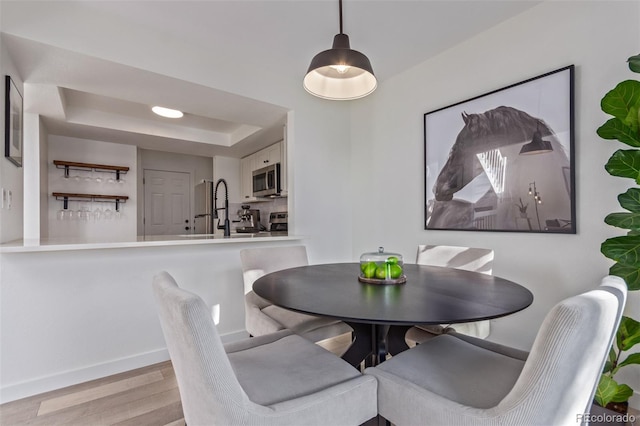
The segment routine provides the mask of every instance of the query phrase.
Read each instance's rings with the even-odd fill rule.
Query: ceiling
[[[25,111],[40,114],[49,134],[133,145],[146,149],[205,156],[222,155],[241,158],[283,138],[283,128],[287,112],[286,108],[154,73],[5,34],[3,38],[21,75],[25,76]],[[158,116],[151,111],[153,104],[179,109],[186,114],[180,119],[169,119]]]
[[[141,58],[153,58],[162,54],[184,57],[192,51],[206,54],[227,72],[268,80],[271,75],[290,81],[293,89],[302,91],[302,78],[313,55],[331,47],[333,35],[338,32],[338,2],[334,0],[134,1],[2,1],[0,19],[3,39],[25,85],[25,109],[42,115],[49,133],[105,141],[134,144],[145,148],[210,156],[221,155],[241,157],[281,139],[288,107],[264,102],[203,85],[148,71],[130,64],[143,59],[134,58],[126,65],[115,60],[119,45],[138,51]],[[535,5],[540,1],[430,0],[345,0],[344,5],[344,32],[350,35],[352,48],[363,52],[370,58],[381,88],[386,80]],[[149,107],[157,104],[186,111],[182,120],[161,119],[150,112]],[[103,52],[100,59],[94,52]]]

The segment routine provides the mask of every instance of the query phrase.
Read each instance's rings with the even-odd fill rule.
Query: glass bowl
[[[379,247],[378,252],[373,252],[363,253],[360,258],[360,273],[358,277],[359,281],[374,284],[400,284],[406,282],[406,277],[403,272],[403,258],[401,254],[389,252],[385,252],[383,247]]]

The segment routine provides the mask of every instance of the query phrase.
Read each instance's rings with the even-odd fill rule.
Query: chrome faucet
[[[218,219],[217,229],[224,229],[224,236],[228,237],[230,234],[229,206],[228,197],[228,187],[225,179],[219,179],[216,183],[214,191],[214,205],[213,214],[214,219]],[[218,186],[222,183],[224,184],[225,194],[225,203],[223,208],[217,208],[217,194]],[[218,216],[218,210],[222,210],[225,209],[225,218],[223,227],[220,224],[220,220]]]

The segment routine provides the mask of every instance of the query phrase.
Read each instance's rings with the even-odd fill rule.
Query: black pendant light
[[[350,49],[349,36],[343,33],[342,14],[342,0],[339,0],[340,33],[335,35],[332,49],[321,52],[312,59],[303,83],[306,90],[313,95],[326,99],[335,100],[349,100],[361,98],[373,92],[377,86],[377,81],[369,60],[363,53]]]
[[[554,151],[550,141],[543,140],[539,129],[536,129],[533,135],[532,141],[522,146],[522,147],[519,153],[521,155],[529,155],[546,153]],[[539,122],[537,126],[539,128]]]

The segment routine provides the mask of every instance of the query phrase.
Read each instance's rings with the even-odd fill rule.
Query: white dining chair
[[[365,373],[378,378],[378,413],[397,426],[422,424],[471,426],[496,425],[567,425],[580,424],[580,416],[589,413],[597,384],[619,323],[626,300],[627,286],[621,278],[608,275],[597,289],[564,300],[551,309],[543,321],[529,354],[519,350],[480,339],[455,333],[440,335],[397,355],[376,367],[366,369]]]
[[[208,308],[200,297],[179,287],[171,275],[164,271],[153,278],[153,289],[162,328],[176,376],[186,424],[191,426],[214,425],[359,425],[377,415],[377,384],[375,378],[363,375],[346,362],[327,350],[287,330],[223,345]]]
[[[240,255],[243,274],[245,297],[245,326],[250,336],[258,336],[275,332],[284,329],[288,329],[312,341],[317,342],[352,332],[351,328],[346,323],[332,318],[309,315],[292,311],[275,305],[257,295],[252,289],[253,282],[265,274],[289,268],[308,265],[308,259],[305,246],[287,246],[244,249],[240,251]]]
[[[447,267],[483,273],[491,275],[494,256],[494,251],[490,249],[441,245],[419,245],[415,263],[425,265]],[[455,324],[427,325],[416,325],[407,331],[406,338],[410,345],[423,342],[447,331],[452,331],[480,338],[486,338],[490,333],[490,320]]]

